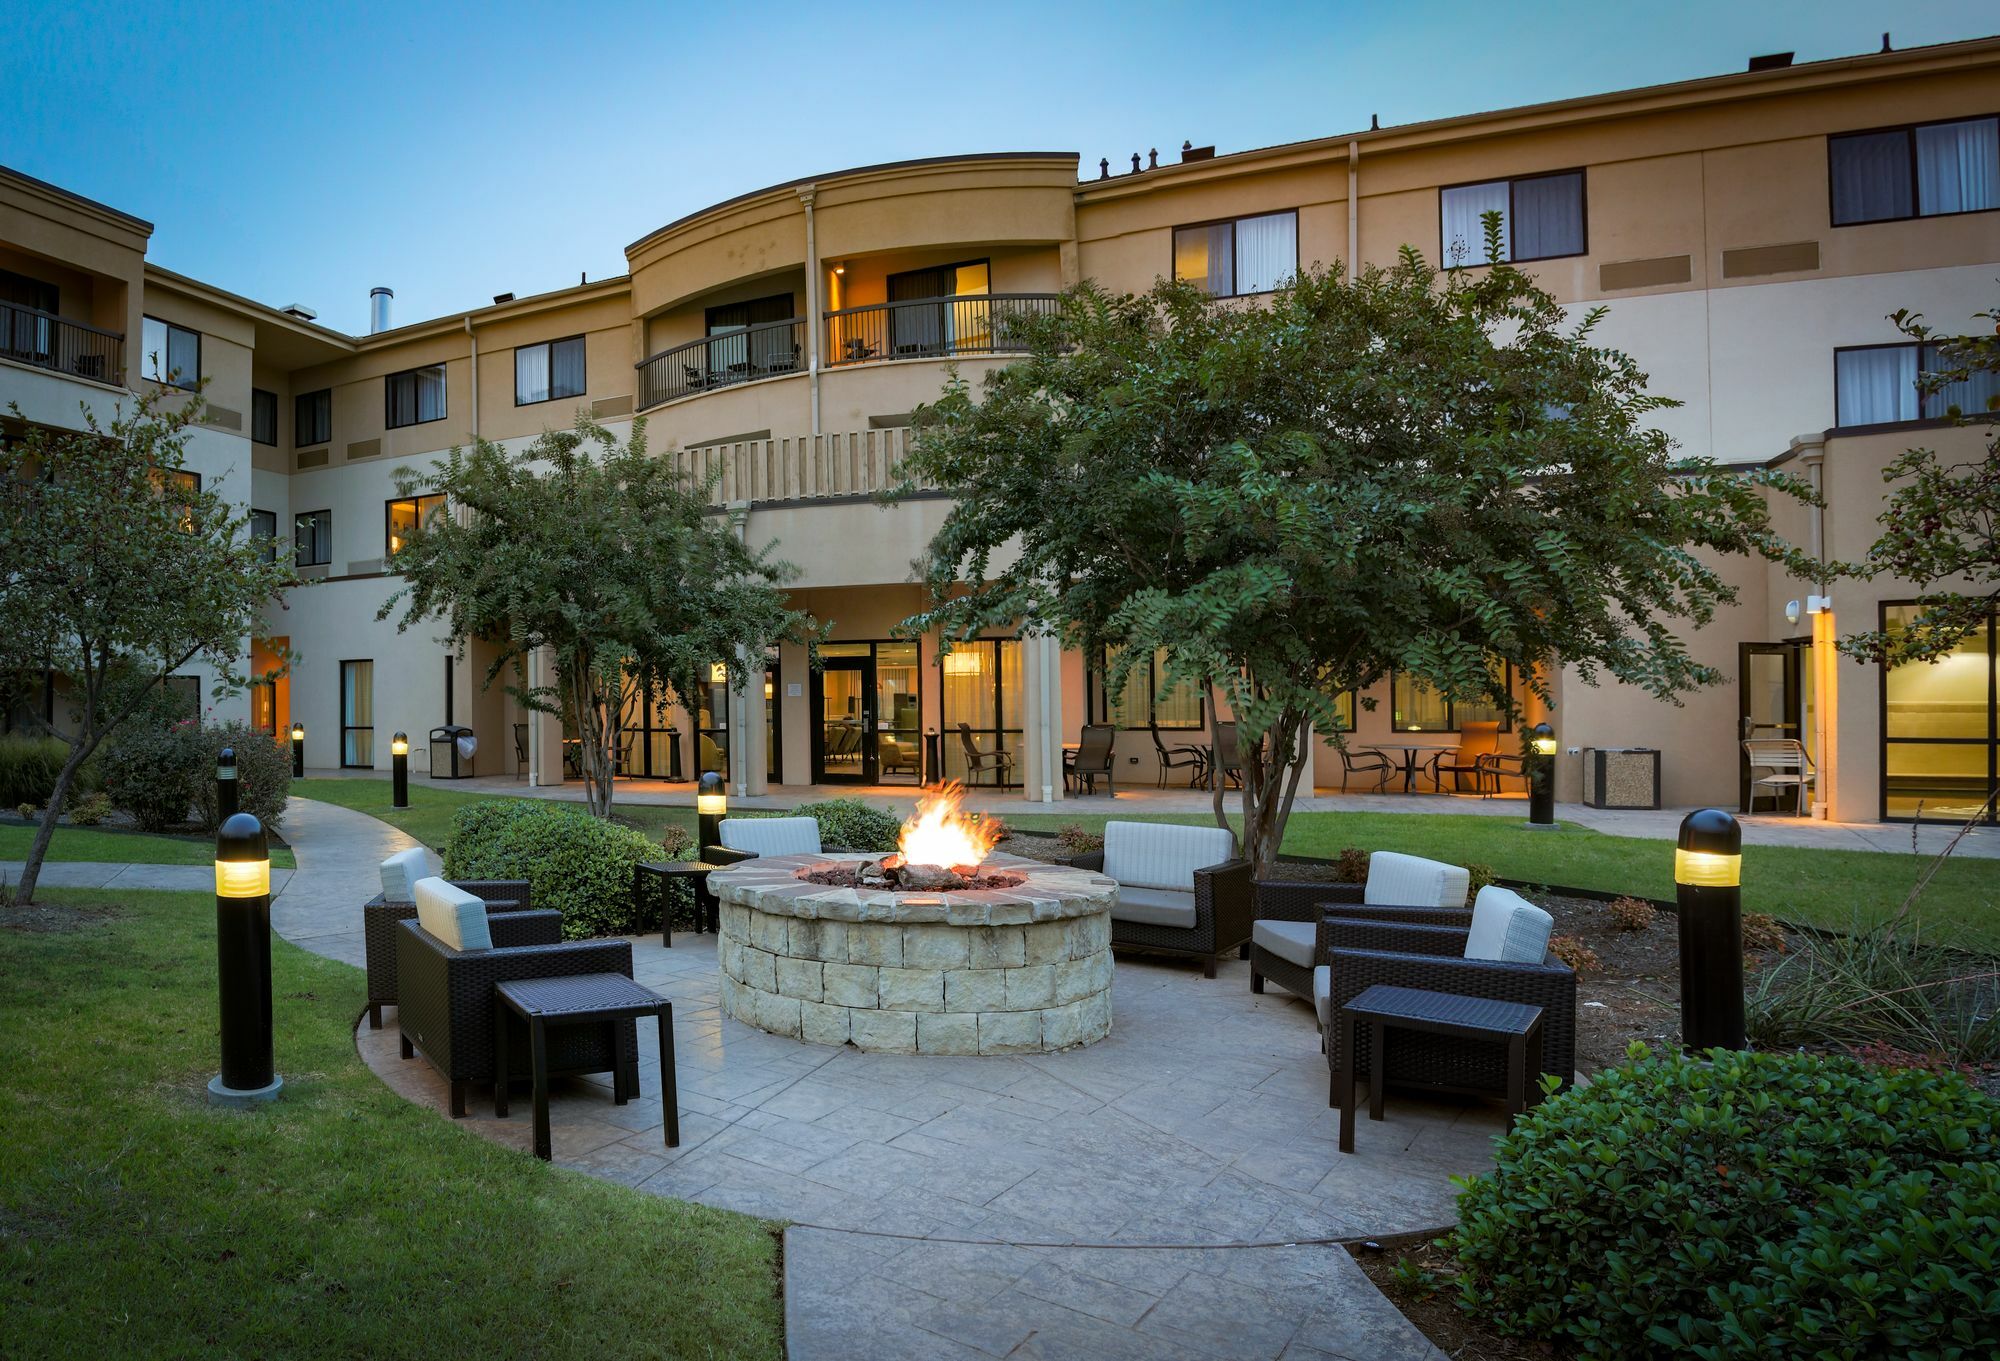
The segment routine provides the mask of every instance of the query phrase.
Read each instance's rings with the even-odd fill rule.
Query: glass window
[[[199,333],[153,317],[144,317],[142,323],[141,375],[145,378],[171,386],[192,390],[198,385],[201,373]]]
[[[2000,778],[2000,708],[1996,707],[1995,625],[1991,618],[1935,663],[1913,662],[1886,670],[1883,677],[1883,817],[1962,821],[1978,814]],[[1882,626],[1893,635],[1907,629],[1922,612],[1917,604],[1884,605]],[[1986,811],[1987,821],[1996,820],[1993,810]]]
[[[1403,673],[1395,673],[1392,677],[1392,730],[1399,732],[1428,731],[1444,732],[1453,730],[1450,706],[1442,693],[1421,680]]]
[[[386,503],[385,519],[385,555],[393,556],[401,550],[411,533],[420,525],[426,523],[443,508],[446,498],[442,493],[392,499]]]
[[[1174,230],[1174,277],[1179,281],[1194,283],[1216,297],[1268,292],[1287,285],[1296,273],[1298,263],[1296,211],[1288,210],[1230,221],[1181,227]]]
[[[252,509],[249,518],[249,530],[252,541],[262,541],[262,561],[269,563],[275,561],[276,551],[277,516],[275,512]]]
[[[1356,692],[1352,688],[1337,693],[1334,698],[1335,720],[1335,731],[1343,733],[1355,732],[1356,726],[1357,702]]]
[[[1205,726],[1205,701],[1200,683],[1180,678],[1167,682],[1166,649],[1158,649],[1148,661],[1133,665],[1120,692],[1107,695],[1104,681],[1120,649],[1106,648],[1104,665],[1094,670],[1090,678],[1089,712],[1093,721],[1107,722],[1121,729],[1145,729],[1151,726],[1175,730],[1199,730]]]
[[[2000,208],[2000,116],[1831,136],[1828,140],[1831,220],[1835,227]]]
[[[252,389],[252,438],[255,443],[271,446],[278,444],[278,399],[275,393],[259,389]]]
[[[2000,394],[2000,372],[1975,371],[1962,381],[1946,384],[1929,393],[1920,393],[1918,376],[1951,367],[1937,344],[1906,343],[1840,349],[1835,352],[1836,426],[1849,427],[1946,418],[1956,411],[1967,414],[1987,412]]]
[[[385,422],[388,428],[393,429],[444,419],[446,413],[445,388],[445,365],[438,364],[389,375],[385,381]]]
[[[331,389],[324,390],[300,394],[295,399],[295,445],[302,448],[328,443],[331,437]]]
[[[341,718],[342,736],[341,763],[343,767],[373,768],[374,763],[373,750],[372,687],[372,660],[341,661]]]
[[[1023,727],[1022,654],[1019,640],[982,639],[957,644],[942,662],[942,710],[946,733],[943,752],[946,778],[970,783],[1018,785]],[[972,772],[966,744],[979,753],[1005,752],[1013,759],[1004,763],[981,761],[978,772]],[[878,646],[878,667],[887,667],[889,645]],[[902,644],[911,651],[911,669],[914,673],[914,644]]]
[[[318,510],[295,515],[295,565],[299,567],[329,565],[331,560],[331,515],[329,510]]]
[[[252,681],[248,687],[251,712],[251,728],[276,738],[276,686],[274,681]]]
[[[1488,211],[1500,213],[1500,261],[1527,261],[1582,254],[1586,249],[1584,172],[1569,171],[1553,174],[1448,187],[1440,190],[1440,259],[1447,269],[1488,263],[1483,218]]]
[[[584,338],[577,336],[566,339],[519,347],[515,350],[516,368],[516,405],[526,405],[560,398],[581,396],[586,392]]]

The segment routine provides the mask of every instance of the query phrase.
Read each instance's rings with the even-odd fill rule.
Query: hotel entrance
[[[815,783],[876,784],[919,784],[922,772],[921,699],[918,644],[914,642],[823,643],[819,650],[823,665],[812,674],[812,775]]]
[[[1801,744],[1810,771],[1817,768],[1814,681],[1811,640],[1796,639],[1766,643],[1739,644],[1739,737],[1741,741],[1780,739]],[[1747,750],[1739,746],[1739,812],[1758,812],[1758,800],[1766,801],[1770,812],[1792,812],[1798,801],[1770,787],[1755,786],[1755,776],[1767,772],[1761,767],[1753,771]]]

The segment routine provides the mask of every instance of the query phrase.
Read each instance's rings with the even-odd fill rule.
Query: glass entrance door
[[[1811,759],[1816,760],[1808,694],[1810,643],[1802,641],[1740,644],[1739,655],[1739,740],[1779,738],[1800,741]],[[1747,757],[1739,746],[1739,812],[1752,812],[1752,773]],[[1758,797],[1777,798],[1768,792],[1760,791]],[[1772,811],[1784,802],[1779,799]]]
[[[813,674],[813,781],[839,783],[874,783],[877,777],[877,746],[875,728],[876,665],[871,644],[824,644],[821,649],[824,666]]]

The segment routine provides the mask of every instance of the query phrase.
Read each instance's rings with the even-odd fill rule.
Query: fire
[[[983,862],[999,838],[1000,829],[962,815],[959,810],[964,790],[958,782],[948,783],[935,793],[921,798],[913,815],[904,823],[898,845],[905,864],[971,870]]]

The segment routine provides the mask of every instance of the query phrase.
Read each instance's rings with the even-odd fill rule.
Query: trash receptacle
[[[1661,807],[1660,750],[1648,748],[1585,748],[1583,752],[1583,802],[1588,806],[1600,809],[1657,809]]]
[[[430,777],[435,780],[469,778],[473,775],[477,741],[472,729],[461,725],[446,724],[432,729],[429,735],[430,749]]]

